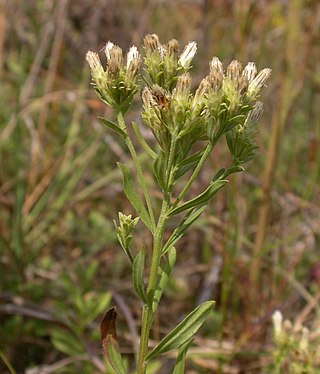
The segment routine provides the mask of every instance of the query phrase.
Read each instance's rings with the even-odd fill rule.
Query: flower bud
[[[242,68],[242,66],[240,62],[236,60],[233,60],[229,65],[227,68],[226,74],[227,78],[231,79],[232,80],[236,80],[240,77]]]
[[[167,51],[169,55],[176,55],[179,50],[179,44],[177,40],[175,39],[173,39],[169,41],[167,47]]]
[[[249,82],[249,83],[255,78],[257,74],[257,70],[256,66],[254,62],[248,62],[244,69],[243,68],[242,76],[245,76]]]
[[[197,50],[197,46],[196,42],[192,41],[194,42],[190,42],[185,48],[181,54],[179,60],[180,64],[184,69],[188,69],[190,66],[190,64]]]
[[[147,53],[148,51],[153,52],[158,51],[161,45],[157,34],[149,34],[145,36],[144,41],[144,47]]]
[[[255,78],[250,82],[248,90],[248,94],[253,97],[257,95],[262,87],[263,87],[270,76],[271,74],[271,70],[272,69],[266,68],[262,70],[261,70]]]
[[[108,71],[112,73],[113,74],[115,74],[119,72],[123,65],[123,55],[122,50],[121,48],[117,46],[114,46],[109,50],[110,58],[108,62]]]
[[[121,212],[118,213],[119,220],[119,224],[118,231],[123,237],[123,238],[127,238],[131,233],[134,228],[137,224],[139,220],[139,216],[134,219],[132,219],[132,215],[126,215]]]
[[[218,57],[213,57],[213,58],[209,63],[210,72],[217,74],[218,74],[222,77],[220,78],[223,79],[223,66],[221,62]]]
[[[189,74],[187,73],[186,73],[182,75],[178,77],[178,78],[175,90],[176,96],[187,97],[190,92],[191,86],[191,78]]]
[[[86,60],[90,66],[92,78],[97,85],[101,85],[106,78],[106,75],[101,63],[100,59],[97,53],[90,51],[88,51],[86,55]]]
[[[206,92],[207,93],[210,86],[209,82],[207,78],[203,78],[205,79],[202,79],[195,93],[194,100],[193,98],[192,108],[194,108],[198,105],[203,103],[205,96]]]

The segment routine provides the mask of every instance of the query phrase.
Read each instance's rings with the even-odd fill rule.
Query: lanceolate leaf
[[[136,292],[141,300],[144,304],[147,304],[144,282],[143,277],[145,262],[145,253],[143,247],[141,250],[136,256],[133,263],[132,271],[132,275],[133,285]]]
[[[120,163],[118,163],[119,168],[120,167],[123,177],[123,183],[124,191],[128,199],[133,207],[134,208],[144,224],[148,227],[151,232],[153,231],[152,226],[152,224],[148,213],[145,207],[141,201],[134,187],[131,174],[130,173],[126,166]]]
[[[100,327],[101,342],[104,354],[110,364],[114,370],[116,374],[126,374],[127,372],[123,362],[119,348],[116,330],[115,325],[117,314],[116,309],[117,308],[113,307],[107,311],[101,322]]]
[[[200,159],[203,154],[204,150],[205,149],[203,149],[198,152],[185,159],[185,160],[178,164],[178,171],[176,175],[176,179],[178,179],[184,175],[186,173],[192,168],[196,166]]]
[[[117,125],[113,122],[108,119],[102,117],[98,117],[98,118],[102,124],[103,124],[119,134],[120,135],[124,137],[126,136],[125,132]]]
[[[184,374],[185,372],[185,362],[186,354],[192,342],[192,340],[190,339],[181,346],[180,346],[179,350],[178,355],[174,369],[172,374]]]
[[[207,301],[200,305],[193,311],[179,324],[165,337],[162,340],[147,356],[145,360],[149,360],[154,357],[169,351],[170,350],[179,347],[192,337],[198,330],[201,326],[210,312],[214,304],[214,301]]]
[[[229,181],[225,180],[216,180],[218,181],[213,181],[205,191],[196,197],[181,205],[176,208],[175,208],[169,212],[169,216],[171,216],[182,212],[189,209],[197,206],[201,206],[207,203],[218,191],[221,188]]]
[[[154,173],[160,187],[161,187],[162,191],[166,191],[166,169],[167,161],[165,155],[163,151],[160,151],[160,152],[157,158],[154,163]]]

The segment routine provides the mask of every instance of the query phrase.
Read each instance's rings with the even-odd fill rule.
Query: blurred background
[[[140,319],[140,305],[131,287],[130,267],[117,242],[113,223],[118,211],[133,213],[122,191],[122,184],[116,161],[131,163],[126,148],[113,133],[101,126],[95,117],[113,115],[97,98],[90,86],[90,72],[85,60],[87,50],[100,51],[109,39],[126,50],[134,43],[140,48],[145,33],[157,33],[163,43],[173,38],[179,39],[181,50],[188,41],[197,40],[198,50],[193,66],[194,86],[208,73],[208,60],[217,55],[226,65],[234,58],[242,62],[255,61],[259,70],[270,66],[273,75],[262,95],[265,107],[258,133],[259,152],[244,174],[234,176],[229,184],[210,205],[200,220],[177,245],[178,261],[157,317],[152,337],[155,341],[197,304],[209,298],[216,299],[216,307],[195,339],[187,364],[187,373],[320,373],[320,360],[316,352],[320,350],[320,250],[320,3],[316,0],[200,0],[196,1],[160,0],[3,0],[0,9],[0,271],[0,373],[109,373],[101,354],[99,339],[99,319],[109,306],[118,305],[118,332],[121,348],[131,366],[136,348]],[[297,331],[302,325],[308,328],[306,349],[300,349],[301,336],[292,332],[292,343],[279,348],[272,335],[272,313],[279,309]],[[194,189],[195,193],[226,161],[226,149],[223,143],[212,156]],[[173,356],[167,356],[150,368],[150,373],[171,373]],[[161,197],[151,176],[150,162],[141,155],[153,198]],[[138,110],[140,99],[139,94],[126,121],[141,124]],[[137,241],[150,248],[150,239],[140,224],[137,229]],[[276,371],[276,360],[283,354],[281,371]],[[298,369],[292,370],[293,361]]]

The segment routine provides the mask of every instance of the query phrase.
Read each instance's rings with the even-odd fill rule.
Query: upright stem
[[[117,116],[119,126],[125,133],[126,134],[125,139],[126,144],[130,152],[134,162],[136,168],[138,180],[143,192],[146,201],[147,207],[150,217],[152,224],[154,230],[155,228],[155,221],[151,202],[150,197],[145,180],[139,160],[134,147],[128,134],[127,131],[124,121],[123,115],[120,111]]]
[[[157,285],[158,272],[161,260],[163,236],[168,217],[167,216],[170,206],[170,201],[171,195],[170,191],[166,191],[164,195],[164,200],[163,200],[158,222],[154,235],[154,239],[152,256],[150,273],[147,290],[147,297],[152,296],[149,305],[143,305],[142,322],[140,342],[140,347],[138,357],[137,370],[137,374],[145,374],[146,365],[145,360],[148,348],[148,343],[152,321],[154,311],[150,307],[152,308],[152,300],[154,296],[154,290],[156,289]],[[167,179],[167,186],[169,190],[173,180],[173,173],[172,171],[174,163],[174,157],[177,139],[175,133],[172,136],[169,154],[166,177]]]
[[[158,270],[160,264],[162,249],[162,243],[163,235],[167,218],[167,213],[169,209],[170,203],[170,195],[167,195],[163,201],[160,215],[156,230],[154,236],[154,243],[153,247],[151,267],[147,291],[148,296],[153,293],[156,287],[157,283]],[[151,324],[152,311],[148,305],[144,305],[143,309],[142,318],[142,322],[140,343],[140,347],[138,357],[137,370],[137,374],[145,374],[145,358],[147,353]],[[152,301],[150,304],[152,305]]]

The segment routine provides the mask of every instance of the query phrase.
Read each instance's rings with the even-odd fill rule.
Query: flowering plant
[[[225,71],[219,59],[215,56],[209,63],[209,73],[200,83],[196,91],[192,93],[192,81],[189,72],[197,47],[195,42],[189,43],[180,55],[178,42],[173,39],[165,45],[161,44],[157,35],[153,34],[144,38],[144,75],[139,74],[142,63],[142,57],[135,46],[131,47],[124,65],[122,49],[108,41],[105,50],[107,65],[104,70],[97,53],[88,52],[86,57],[91,69],[93,85],[99,98],[114,109],[117,116],[117,124],[106,118],[101,118],[102,122],[121,136],[126,143],[133,159],[139,185],[144,195],[144,200],[137,194],[130,171],[126,166],[119,163],[123,178],[124,192],[139,217],[135,218],[119,213],[118,239],[132,266],[133,286],[143,305],[141,327],[140,347],[137,357],[137,374],[144,374],[151,359],[174,348],[179,349],[174,374],[183,373],[186,353],[193,336],[201,326],[214,305],[214,301],[207,301],[200,305],[160,341],[156,347],[148,352],[149,335],[157,308],[176,259],[176,244],[186,231],[201,215],[208,203],[227,182],[227,177],[234,173],[244,171],[242,165],[253,157],[256,146],[254,138],[256,126],[262,110],[262,104],[258,101],[259,93],[269,77],[271,70],[267,68],[258,73],[255,64],[250,62],[244,67],[237,61],[232,61]],[[157,220],[140,162],[128,132],[124,118],[137,91],[141,91],[142,104],[141,115],[144,124],[151,130],[158,145],[149,145],[143,137],[136,123],[132,123],[134,131],[143,149],[153,161],[153,172],[163,196],[161,208]],[[231,156],[230,167],[221,169],[215,174],[207,187],[199,195],[185,199],[189,190],[216,144],[225,137]],[[119,350],[115,328],[115,307],[106,313],[101,325],[102,348],[116,374],[127,373]],[[151,256],[151,266],[146,287],[144,281],[146,252],[142,249],[134,254],[131,248],[132,232],[140,218],[153,237],[153,248],[147,254]],[[166,226],[172,217],[183,214],[182,219],[167,240],[163,240]],[[187,179],[182,189],[177,192],[177,182],[183,178]],[[199,152],[194,150],[196,142],[200,148]]]

